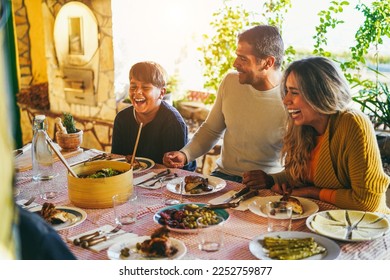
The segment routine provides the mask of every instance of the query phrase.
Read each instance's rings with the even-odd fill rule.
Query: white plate
[[[337,243],[329,239],[319,235],[311,233],[292,231],[285,231],[283,232],[273,232],[260,235],[253,238],[249,245],[249,249],[252,254],[259,259],[266,260],[271,260],[267,255],[262,245],[262,240],[266,237],[296,238],[304,238],[313,237],[316,242],[323,247],[327,249],[327,251],[321,254],[315,255],[308,258],[302,260],[330,260],[337,259],[340,253],[340,248]]]
[[[183,195],[190,196],[199,196],[211,194],[219,191],[225,188],[227,182],[220,178],[212,176],[204,175],[201,177],[207,178],[210,186],[214,189],[208,192],[203,192],[195,194],[190,194],[192,193],[183,191]],[[176,194],[180,194],[180,190],[176,188],[176,185],[182,181],[180,180],[184,180],[185,177],[178,177],[168,182],[166,186],[167,190],[171,192]]]
[[[85,211],[79,208],[63,206],[57,206],[54,208],[67,212],[70,218],[67,222],[59,224],[52,224],[52,227],[57,231],[61,230],[68,229],[75,226],[80,224],[86,219],[87,215]],[[42,206],[39,206],[34,208],[30,209],[30,211],[39,215],[40,209],[41,211]]]
[[[140,163],[141,167],[134,170],[133,169],[133,173],[137,173],[151,169],[153,166],[154,168],[155,162],[152,160],[147,158],[139,157],[134,158]],[[116,159],[113,159],[113,161],[118,161],[127,162],[125,158],[120,158]]]
[[[265,197],[260,197],[253,201],[249,206],[249,210],[255,214],[256,214],[263,217],[267,217],[267,215],[264,209],[266,202],[270,201],[274,202],[275,201],[279,201],[282,196],[267,196]],[[317,212],[319,209],[318,205],[314,202],[308,199],[303,198],[299,197],[295,197],[301,202],[304,211],[301,215],[293,213],[292,220],[299,219],[305,218]]]
[[[336,240],[353,242],[357,242],[373,240],[381,237],[390,232],[390,223],[384,214],[352,210],[329,210],[314,214],[307,218],[306,222],[306,226],[312,231],[316,233]],[[360,215],[364,218],[359,222],[357,229],[351,228],[349,224],[341,226],[330,217],[328,213],[334,213],[333,215],[342,213],[343,215],[347,213],[350,215]],[[312,225],[312,221],[315,219],[317,215],[319,215],[326,219],[328,219],[335,224],[326,225],[326,227],[323,227],[321,231],[315,229]],[[364,226],[364,223],[369,224],[376,228],[372,228]],[[343,234],[341,237],[341,231]],[[364,235],[359,234],[360,232]],[[347,222],[349,219],[347,217]],[[360,228],[359,223],[361,226]]]
[[[126,241],[122,241],[114,244],[108,248],[107,253],[109,259],[114,260],[136,260],[149,259],[153,260],[176,259],[181,259],[186,254],[187,250],[185,244],[181,241],[177,239],[173,238],[169,238],[173,246],[175,246],[178,250],[173,256],[169,257],[148,257],[136,251],[136,244],[142,242],[147,239],[150,239],[150,236],[142,236],[138,237],[132,238]],[[130,249],[130,257],[124,257],[120,256],[120,250],[126,247]]]

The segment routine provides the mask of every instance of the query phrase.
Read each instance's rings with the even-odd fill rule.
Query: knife
[[[152,180],[154,180],[166,175],[170,174],[171,170],[170,172],[170,169],[167,169],[165,170],[161,172],[160,172],[152,177],[137,184],[137,185],[141,185]]]
[[[236,199],[237,198],[243,195],[244,194],[248,193],[250,191],[250,187],[248,186],[246,186],[240,190],[224,201],[222,202],[226,203]]]
[[[238,203],[239,203],[253,197],[258,195],[259,194],[259,190],[255,189],[254,189],[238,197],[237,201],[234,201]]]

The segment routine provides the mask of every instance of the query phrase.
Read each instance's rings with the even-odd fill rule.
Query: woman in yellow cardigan
[[[283,102],[289,114],[287,130],[282,151],[284,159],[285,171],[277,174],[268,175],[263,172],[257,172],[257,185],[264,187],[272,187],[272,191],[283,194],[288,188],[293,187],[292,196],[305,197],[323,200],[340,208],[375,212],[390,213],[390,209],[386,205],[386,191],[390,183],[390,178],[384,172],[374,130],[370,120],[360,111],[350,108],[351,96],[349,87],[342,74],[331,60],[321,57],[310,57],[292,63],[285,71],[281,87]],[[254,174],[244,174],[244,183],[251,184]]]

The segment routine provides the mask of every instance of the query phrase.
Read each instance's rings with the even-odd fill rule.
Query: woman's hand
[[[321,189],[313,186],[305,186],[303,187],[295,187],[292,189],[291,196],[302,197],[312,198],[318,200],[319,198],[319,194]],[[291,191],[291,189],[287,184],[283,183],[282,185],[274,185],[271,189],[272,191],[281,195],[283,195]]]
[[[244,173],[242,177],[243,179],[242,183],[246,185],[247,186],[249,186],[261,189],[270,188],[274,185],[274,181],[272,177],[263,171],[261,170],[252,170]]]

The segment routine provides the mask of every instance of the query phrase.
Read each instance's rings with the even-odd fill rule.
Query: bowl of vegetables
[[[124,162],[104,160],[87,162],[70,167],[78,177],[75,177],[68,173],[68,193],[70,201],[76,206],[83,208],[108,208],[113,207],[112,202],[112,197],[116,194],[129,192],[130,194],[133,190],[133,171],[129,163]]]

